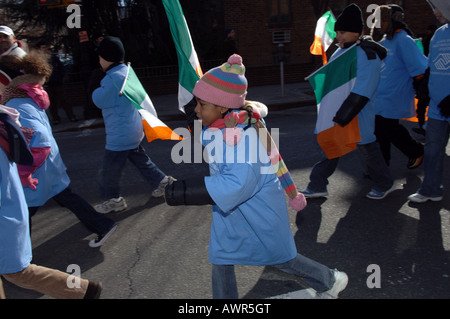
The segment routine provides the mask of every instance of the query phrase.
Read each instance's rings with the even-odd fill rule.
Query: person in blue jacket
[[[375,105],[373,100],[378,83],[383,59],[386,55],[386,49],[375,42],[369,37],[362,37],[364,25],[361,9],[355,4],[349,4],[339,16],[335,24],[336,38],[339,47],[331,56],[330,61],[335,59],[356,43],[357,47],[357,74],[355,83],[350,93],[337,112],[333,120],[337,125],[346,126],[357,115],[361,139],[357,146],[363,157],[367,166],[367,172],[374,184],[366,197],[372,199],[382,199],[394,190],[394,183],[388,168],[384,161],[374,133],[375,127]],[[310,182],[302,193],[308,198],[324,197],[328,195],[327,189],[328,179],[335,171],[339,162],[339,157],[330,159],[325,156],[322,160],[315,164],[310,174]]]
[[[101,67],[106,74],[101,81],[99,87],[92,92],[92,101],[102,112],[105,125],[106,137],[106,142],[100,179],[101,196],[105,201],[101,204],[95,206],[96,210],[101,213],[117,212],[125,210],[127,206],[125,199],[120,194],[119,182],[124,167],[128,159],[132,162],[151,186],[155,188],[152,193],[153,197],[164,197],[164,189],[166,185],[172,182],[174,178],[163,173],[147,154],[141,143],[144,137],[143,125],[141,116],[131,101],[123,95],[118,94],[126,78],[128,66],[124,64],[125,52],[123,44],[119,38],[106,35],[100,43],[97,51]]]
[[[42,55],[31,53],[21,59],[18,65],[26,73],[14,78],[6,88],[2,98],[2,103],[19,111],[22,125],[34,130],[34,134],[30,142],[30,146],[33,153],[34,161],[32,166],[19,166],[19,172],[29,210],[31,228],[31,218],[48,200],[53,199],[61,206],[70,210],[90,231],[94,232],[97,236],[89,242],[89,247],[99,247],[108,239],[115,230],[117,225],[113,220],[99,213],[85,200],[80,196],[72,191],[70,187],[70,179],[68,175],[56,141],[53,135],[50,123],[46,113],[50,103],[47,92],[41,87],[51,72],[51,67]]]
[[[57,270],[37,265],[32,263],[32,247],[31,243],[27,202],[18,172],[17,165],[29,166],[33,164],[33,156],[28,141],[35,132],[29,128],[21,127],[19,120],[19,111],[0,104],[0,276],[0,299],[6,298],[3,288],[1,277],[16,285],[26,289],[31,289],[54,298],[67,299],[90,299],[99,298],[102,290],[100,283],[80,278],[78,285],[71,286],[67,284],[72,280],[70,274]]]
[[[295,186],[286,169],[279,154],[273,143],[265,145],[268,135],[258,110],[259,103],[246,101],[247,81],[244,74],[245,68],[239,55],[234,54],[221,66],[211,69],[196,83],[193,93],[196,98],[195,114],[197,119],[201,120],[203,127],[201,141],[207,151],[210,170],[210,176],[175,181],[166,188],[166,202],[170,205],[197,205],[212,204],[213,217],[209,247],[209,259],[212,264],[212,282],[213,298],[238,298],[238,293],[234,269],[234,265],[273,265],[281,270],[301,276],[309,286],[327,297],[336,297],[346,286],[348,279],[345,273],[331,269],[298,253],[290,227],[287,207],[283,189],[288,194],[290,207],[296,210],[302,210],[306,204],[304,196],[298,193]],[[272,164],[276,164],[277,170],[271,170]],[[277,175],[280,171],[284,172],[279,179]],[[190,112],[188,107],[186,113]]]
[[[381,21],[379,21],[380,27],[372,27],[372,35],[380,34],[385,36],[378,42],[388,50],[387,56],[384,60],[384,66],[381,71],[380,80],[375,94],[376,108],[375,133],[386,163],[390,166],[391,150],[391,143],[408,157],[407,168],[412,169],[421,165],[424,153],[424,146],[412,137],[407,128],[400,123],[401,119],[411,118],[416,116],[414,82],[421,81],[427,68],[427,59],[416,44],[411,31],[404,22],[404,11],[402,7],[393,4],[379,6]]]
[[[438,20],[443,24],[435,33],[430,42],[430,48],[428,60],[429,72],[429,78],[427,87],[429,91],[429,101],[427,129],[424,153],[424,161],[423,165],[424,175],[422,183],[418,191],[408,197],[411,202],[423,203],[429,201],[442,201],[444,190],[442,184],[443,178],[444,160],[446,156],[446,146],[448,142],[450,130],[450,80],[449,63],[450,41],[450,29],[449,25],[450,17],[450,2],[442,0],[428,0]]]

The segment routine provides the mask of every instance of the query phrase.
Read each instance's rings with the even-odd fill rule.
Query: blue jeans
[[[88,230],[99,235],[104,235],[116,224],[113,220],[104,215],[97,212],[88,202],[78,195],[72,192],[70,188],[68,187],[60,193],[54,196],[53,198],[59,205],[68,209],[73,213]],[[31,232],[31,218],[37,211],[39,207],[29,207],[30,230]]]
[[[295,258],[285,263],[273,266],[282,271],[302,277],[302,280],[310,287],[319,292],[323,292],[331,289],[335,281],[334,274],[332,270],[325,266],[298,253]],[[238,299],[238,293],[234,269],[234,265],[216,265],[212,264],[212,291],[214,299]]]
[[[448,121],[445,121],[429,118],[427,123],[426,132],[426,140],[424,150],[424,159],[423,163],[424,177],[421,185],[418,191],[419,194],[429,197],[437,197],[442,196],[443,190],[441,186],[443,177],[443,173],[445,154],[445,150],[448,142],[450,131],[450,125]]]
[[[367,167],[367,172],[374,183],[373,189],[383,192],[391,188],[393,184],[393,179],[383,157],[377,142],[365,144],[358,144],[358,148],[364,159]],[[316,192],[327,192],[328,178],[335,172],[340,158],[329,159],[325,157],[322,160],[314,165],[310,175],[310,182],[308,186],[309,190]]]
[[[153,163],[151,159],[146,153],[144,148],[140,145],[135,149],[122,151],[115,151],[105,150],[102,169],[100,173],[100,191],[101,197],[105,200],[120,197],[119,183],[123,169],[128,158],[131,161],[150,185],[155,188],[166,175]]]

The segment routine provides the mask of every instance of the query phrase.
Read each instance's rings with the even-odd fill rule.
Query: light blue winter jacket
[[[139,113],[133,104],[123,95],[118,95],[126,76],[128,67],[124,64],[120,64],[108,70],[105,77],[101,80],[101,86],[94,91],[92,95],[92,99],[95,105],[102,110],[106,133],[106,149],[112,151],[122,151],[137,148],[144,136],[143,129],[142,119]]]

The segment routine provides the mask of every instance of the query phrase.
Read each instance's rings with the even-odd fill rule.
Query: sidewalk
[[[293,83],[285,84],[283,88],[279,85],[271,85],[265,86],[249,87],[248,91],[247,100],[253,100],[261,102],[267,105],[270,111],[274,111],[289,108],[310,105],[315,105],[315,97],[312,88],[308,82]],[[177,94],[171,94],[169,95],[156,96],[154,97],[150,96],[155,107],[159,118],[164,122],[168,122],[176,120],[182,120],[185,118],[183,113],[178,108],[178,99]],[[80,120],[76,122],[70,122],[67,118],[63,110],[60,110],[61,123],[53,126],[53,133],[65,132],[96,128],[104,126],[103,119],[99,118],[90,120]],[[83,119],[83,106],[77,106],[73,109],[77,119]]]

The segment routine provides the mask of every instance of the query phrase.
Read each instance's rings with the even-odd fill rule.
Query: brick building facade
[[[278,83],[280,76],[278,61],[278,42],[283,42],[286,55],[285,69],[285,82],[299,81],[321,63],[321,57],[310,55],[309,48],[314,38],[315,25],[322,12],[317,17],[312,2],[317,0],[223,0],[224,16],[224,22],[226,27],[234,28],[236,32],[239,53],[243,56],[250,85],[257,85],[271,83]],[[365,22],[373,12],[366,12],[369,4],[378,4],[395,3],[401,5],[405,10],[405,21],[417,36],[424,36],[427,26],[435,24],[436,20],[428,3],[424,0],[382,1],[370,0],[354,1],[342,0],[329,0],[328,5],[336,16],[340,13],[345,6],[353,2],[362,8]]]
[[[318,12],[313,4],[326,3],[336,16],[349,4],[353,2],[359,5],[363,11],[365,22],[373,12],[365,12],[370,4],[378,4],[395,3],[401,5],[405,10],[406,22],[416,36],[424,36],[428,26],[436,24],[436,20],[426,0],[379,1],[375,0],[330,0],[326,1],[312,0],[222,0],[220,5],[223,16],[217,17],[224,27],[234,28],[236,32],[238,52],[243,56],[247,71],[246,72],[250,87],[255,86],[280,83],[280,66],[278,58],[278,46],[282,41],[286,55],[286,60],[284,64],[284,83],[291,83],[300,82],[317,67],[321,65],[322,60],[320,56],[314,56],[310,54],[309,49],[314,38],[315,27],[317,20],[324,12]],[[143,84],[151,95],[176,94],[178,89],[178,75],[174,73],[168,75],[140,76]],[[83,90],[82,82],[66,84],[66,91],[74,105],[84,103],[84,95],[77,93]],[[215,65],[203,65],[205,71],[219,63],[218,61]]]

